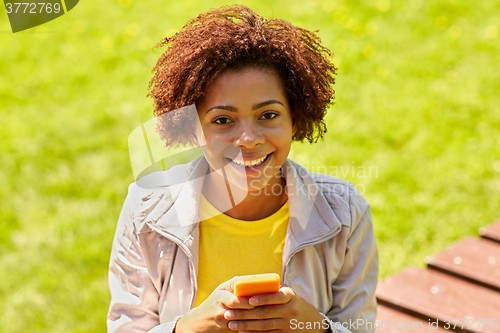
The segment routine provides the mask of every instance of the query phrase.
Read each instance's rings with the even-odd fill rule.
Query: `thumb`
[[[219,290],[225,290],[230,292],[234,294],[234,285],[238,277],[237,275],[229,280],[220,284],[216,289]]]
[[[224,306],[229,309],[252,309],[256,307],[249,304],[249,297],[236,297],[234,294],[234,285],[237,280],[238,276],[235,276],[229,280],[219,285],[214,292],[217,292],[220,298],[219,299]]]

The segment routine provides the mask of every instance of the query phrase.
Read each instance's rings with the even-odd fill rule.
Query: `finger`
[[[251,309],[239,310],[229,309],[225,311],[224,316],[225,320],[251,320],[268,319],[279,318],[283,317],[285,309],[279,305],[271,305],[267,306],[262,306]]]
[[[287,287],[282,287],[279,292],[259,295],[253,296],[249,299],[249,304],[256,306],[269,305],[284,304],[289,302],[295,294],[291,288]]]
[[[228,321],[228,328],[235,331],[264,331],[277,330],[283,327],[284,320],[280,318],[278,319],[251,320],[237,321]]]
[[[249,305],[248,297],[237,297],[232,293],[226,290],[215,290],[214,293],[216,293],[218,301],[227,309],[253,309],[256,307],[250,304]]]

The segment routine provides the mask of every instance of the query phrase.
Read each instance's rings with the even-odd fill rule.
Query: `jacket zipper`
[[[184,243],[179,239],[167,233],[162,231],[155,226],[148,222],[146,222],[151,229],[171,241],[182,249],[188,259],[189,263],[192,294],[193,296],[191,300],[190,308],[194,308],[193,307],[196,297],[197,282],[195,277],[195,273],[194,264],[192,260],[192,254]]]
[[[189,262],[192,291],[193,296],[191,300],[190,308],[192,308],[196,297],[197,281],[193,278],[195,275],[194,268],[194,264],[192,260],[192,255],[186,245],[182,243],[179,239],[169,234],[162,231],[155,226],[148,222],[147,221],[148,226],[154,231],[158,233],[171,241],[181,248],[187,257]],[[284,283],[285,276],[287,267],[293,256],[298,252],[306,247],[316,245],[326,241],[334,237],[341,231],[341,227],[339,227],[330,234],[316,241],[309,243],[302,244],[293,250],[288,257],[285,264],[283,268],[281,280]]]
[[[285,281],[284,281],[287,268],[288,265],[294,255],[301,250],[309,246],[311,246],[319,244],[328,240],[331,238],[335,237],[341,230],[341,226],[336,229],[330,234],[316,241],[299,245],[299,246],[292,251],[291,252],[286,261],[286,263],[283,267],[281,282],[285,283]]]

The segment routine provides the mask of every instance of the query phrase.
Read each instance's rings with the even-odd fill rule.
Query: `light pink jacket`
[[[287,159],[282,169],[286,179],[289,200],[290,218],[286,236],[282,259],[283,266],[282,281],[320,311],[329,321],[333,332],[372,332],[376,316],[376,305],[375,292],[378,276],[378,255],[369,205],[358,190],[349,182],[330,176],[310,172],[304,167]],[[111,294],[111,301],[107,318],[108,332],[160,332],[171,333],[178,318],[192,308],[196,297],[198,257],[198,223],[188,221],[197,221],[201,188],[200,184],[144,189],[134,183],[129,186],[129,191],[119,218],[113,243],[109,268],[109,286]],[[208,173],[208,165],[203,157],[185,165],[187,174],[197,177]],[[181,210],[184,223],[182,228],[178,218]],[[349,329],[340,327],[341,323]]]

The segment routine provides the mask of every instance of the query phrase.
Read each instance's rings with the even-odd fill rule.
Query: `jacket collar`
[[[328,203],[323,193],[321,188],[312,177],[310,172],[304,167],[288,159],[283,164],[283,172],[285,176],[287,185],[290,211],[289,225],[284,247],[283,252],[283,258],[287,257],[287,255],[303,245],[313,243],[330,236],[341,227],[341,223]]]
[[[328,236],[341,227],[341,223],[328,203],[317,183],[313,179],[310,172],[304,167],[292,161],[287,159],[282,168],[286,180],[290,211],[290,219],[283,253],[289,253],[302,245],[318,241]],[[186,164],[187,182],[167,187],[163,196],[160,201],[147,217],[146,222],[177,239],[188,246],[192,243],[193,239],[192,235],[198,224],[201,191],[203,183],[203,176],[207,174],[210,167],[203,156]]]

